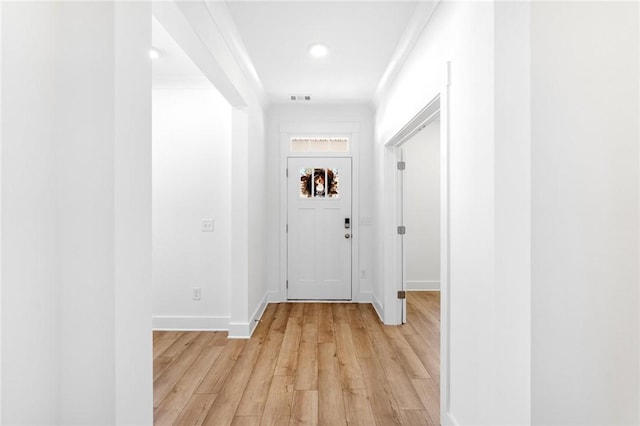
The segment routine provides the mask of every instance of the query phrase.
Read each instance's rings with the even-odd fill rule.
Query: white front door
[[[291,300],[350,300],[352,296],[351,279],[352,239],[351,204],[351,158],[288,158],[288,269],[287,273],[288,285],[287,298]]]

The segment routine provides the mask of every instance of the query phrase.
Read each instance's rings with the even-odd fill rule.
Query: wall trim
[[[152,324],[153,330],[164,331],[227,331],[229,326],[229,316],[152,316]]]
[[[403,67],[407,59],[423,33],[441,0],[437,0],[432,2],[420,2],[417,6],[401,37],[384,73],[379,82],[375,92],[373,100],[376,107],[379,107],[382,99],[387,92],[389,87],[394,83],[398,74]]]
[[[383,162],[384,205],[382,213],[385,218],[385,229],[383,234],[384,254],[383,275],[384,323],[390,325],[402,323],[403,311],[406,312],[406,300],[398,301],[396,292],[403,289],[403,277],[402,239],[395,233],[399,212],[399,178],[396,164],[400,145],[407,140],[423,126],[439,116],[441,121],[440,132],[440,218],[440,270],[441,294],[440,355],[440,411],[443,424],[457,424],[450,415],[451,399],[450,384],[451,380],[450,339],[450,210],[450,140],[450,116],[449,105],[451,81],[451,61],[445,61],[442,66],[440,89],[430,101],[392,137],[384,143]]]
[[[383,306],[377,296],[377,295],[372,293],[372,304],[380,320],[380,321],[384,323],[384,311]]]
[[[440,280],[406,280],[406,291],[440,291]]]
[[[360,218],[359,180],[360,160],[360,135],[361,123],[357,121],[342,122],[328,121],[319,121],[317,122],[281,122],[279,128],[280,136],[280,195],[280,280],[279,292],[283,301],[288,300],[286,285],[288,270],[288,257],[287,252],[288,242],[286,228],[287,223],[288,207],[287,178],[285,172],[288,165],[288,159],[296,157],[323,157],[352,158],[352,218]],[[349,137],[351,144],[349,152],[339,153],[326,153],[314,154],[290,152],[289,141],[292,136],[312,136],[317,134],[328,136],[344,136]],[[352,220],[352,249],[351,299],[347,302],[358,302],[357,298],[360,294],[360,282],[358,274],[360,267],[360,258],[359,254],[360,246],[360,229],[359,220]]]
[[[229,322],[228,327],[228,339],[250,339],[266,308],[268,303],[267,301],[268,293],[265,294],[252,315],[251,316],[248,322]]]
[[[251,328],[249,322],[231,323],[231,321],[228,325],[228,339],[249,339],[251,336]]]
[[[189,57],[230,104],[235,107],[245,107],[247,102],[234,82],[230,79],[228,65],[224,68],[217,58],[224,57],[225,53],[231,53],[229,46],[225,45],[213,46],[209,40],[219,38],[224,40],[224,36],[212,19],[206,3],[202,2],[153,2],[152,9],[152,14],[162,25]],[[203,32],[211,36],[203,38]]]
[[[248,84],[258,99],[261,106],[265,109],[268,105],[268,101],[266,93],[245,45],[242,39],[227,5],[225,2],[204,2],[208,10],[210,18],[216,25],[237,65],[242,72]]]
[[[250,318],[249,328],[250,328],[249,336],[250,338],[260,321],[265,311],[268,304],[268,293],[265,293],[261,301],[258,305],[252,316]]]

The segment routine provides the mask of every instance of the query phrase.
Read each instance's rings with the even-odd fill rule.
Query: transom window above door
[[[349,138],[345,137],[292,137],[290,140],[290,151],[296,153],[344,153],[349,152]]]

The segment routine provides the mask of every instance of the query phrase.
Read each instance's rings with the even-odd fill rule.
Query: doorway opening
[[[439,112],[419,127],[417,132],[398,147],[401,167],[398,182],[399,202],[401,223],[405,231],[400,237],[402,241],[402,265],[401,270],[403,287],[406,297],[403,301],[402,314],[403,332],[410,346],[414,348],[419,355],[420,360],[430,379],[423,382],[429,395],[433,396],[435,413],[439,411],[438,401],[440,392],[440,244],[440,119]]]
[[[279,292],[271,297],[270,302],[295,301],[358,301],[360,286],[357,273],[359,266],[359,202],[358,186],[359,166],[358,156],[360,124],[356,122],[298,121],[280,123],[280,158],[282,169],[280,185],[280,229],[282,237],[280,241],[280,280]]]
[[[152,301],[153,328],[157,330],[212,329],[222,330],[228,328],[231,271],[230,267],[231,225],[232,217],[230,207],[232,194],[231,181],[232,168],[229,159],[232,153],[232,107],[184,51],[162,23],[154,17],[152,21],[152,42],[164,55],[152,63]]]
[[[409,297],[413,294],[415,300],[430,301],[439,304],[440,280],[440,128],[440,117],[438,112],[419,128],[417,132],[398,147],[402,167],[398,181],[399,185],[398,191],[401,199],[399,203],[401,224],[404,228],[401,238],[402,242],[402,273],[403,288]],[[403,302],[402,322],[406,323],[411,315],[411,310],[416,307],[415,303],[408,305]],[[437,317],[439,322],[439,308],[437,308]]]
[[[392,201],[386,208],[388,223],[386,240],[390,242],[394,255],[390,256],[387,265],[392,284],[387,289],[387,297],[394,299],[398,293],[397,302],[390,306],[398,324],[417,330],[417,336],[431,349],[422,354],[422,362],[430,373],[439,382],[440,412],[441,420],[449,410],[449,228],[448,107],[448,85],[437,95],[385,145],[386,176],[389,180],[387,198]]]

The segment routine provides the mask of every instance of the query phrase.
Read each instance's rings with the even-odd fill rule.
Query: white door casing
[[[405,162],[404,152],[401,147],[396,149],[398,169],[397,173],[398,185],[398,199],[396,203],[398,207],[398,215],[399,225],[403,228],[403,233],[398,232],[400,241],[400,253],[401,263],[400,267],[401,277],[401,291],[405,293],[405,298],[401,299],[401,324],[407,324],[407,306],[406,302],[407,280],[407,275],[406,240],[404,237],[404,232],[406,232],[404,215],[405,211],[404,198],[405,200],[405,180],[404,178]]]
[[[288,282],[287,300],[351,300],[352,294],[352,190],[351,158],[289,158],[288,160],[287,201],[288,206],[287,213],[288,226],[287,237],[287,278]]]

